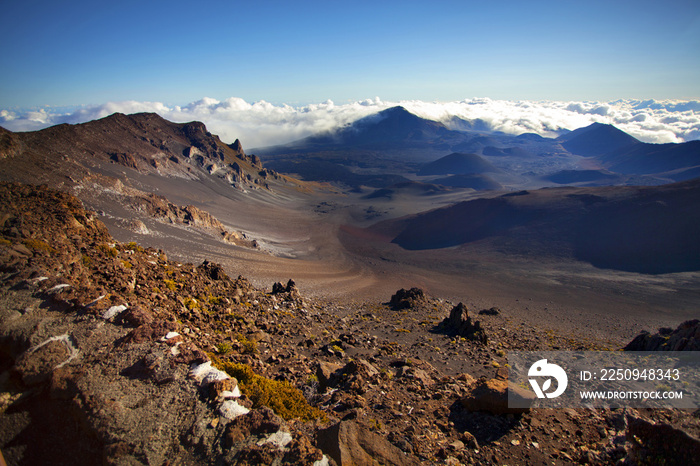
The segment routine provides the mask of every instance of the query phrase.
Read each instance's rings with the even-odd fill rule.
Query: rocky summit
[[[168,260],[167,251],[114,241],[99,217],[71,195],[40,186],[2,184],[0,194],[0,449],[8,465],[261,464],[347,465],[352,464],[651,464],[663,457],[664,464],[688,464],[697,458],[700,424],[697,413],[675,410],[600,409],[508,410],[504,401],[506,350],[605,349],[600,343],[531,328],[496,307],[482,312],[429,295],[420,289],[400,290],[390,302],[345,305],[305,296],[293,280],[261,289],[230,269],[209,261],[196,265]],[[663,330],[658,337],[645,334],[636,340],[647,350],[661,340],[683,341],[684,347],[697,348],[696,322],[674,331]],[[167,209],[163,215],[196,219],[196,212]],[[117,163],[129,163],[128,157],[117,157]]]

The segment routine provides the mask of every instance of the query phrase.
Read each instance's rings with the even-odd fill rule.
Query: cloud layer
[[[566,130],[573,130],[596,122],[612,124],[642,141],[656,143],[683,142],[700,138],[700,101],[621,100],[610,102],[510,101],[477,98],[445,103],[416,101],[388,102],[378,98],[338,105],[330,101],[304,106],[274,105],[264,101],[250,103],[235,97],[220,101],[206,97],[185,106],[168,106],[159,102],[111,102],[100,105],[82,107],[69,111],[51,108],[23,112],[7,110],[0,110],[0,125],[12,131],[31,131],[62,123],[80,123],[104,117],[116,112],[127,113],[154,112],[172,121],[183,122],[196,120],[204,122],[209,130],[229,143],[239,138],[245,148],[261,147],[289,142],[322,131],[349,124],[357,119],[400,104],[421,117],[447,122],[454,116],[469,120],[480,119],[493,130],[513,134],[532,132],[551,138]]]

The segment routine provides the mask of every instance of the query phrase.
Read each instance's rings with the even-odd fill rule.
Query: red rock
[[[509,390],[513,393],[510,395],[518,398],[520,404],[525,404],[529,405],[536,398],[535,394],[502,379],[492,379],[478,382],[477,382],[466,396],[461,399],[462,406],[471,411],[484,411],[496,414],[515,414],[528,412],[531,408],[509,408],[508,403]]]
[[[384,438],[368,430],[363,428],[353,421],[344,421],[317,432],[317,444],[324,453],[332,458],[339,466],[352,465],[418,465],[417,461],[407,456],[399,449]]]

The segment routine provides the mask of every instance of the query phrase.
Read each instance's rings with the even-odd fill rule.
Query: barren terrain
[[[574,259],[507,254],[481,242],[467,247],[417,251],[408,251],[365,228],[377,221],[441,206],[460,197],[454,193],[428,198],[415,197],[379,202],[351,194],[307,194],[299,200],[262,199],[254,202],[237,204],[236,211],[227,210],[230,201],[210,191],[201,205],[224,222],[246,232],[262,246],[260,251],[227,245],[197,231],[180,229],[169,234],[163,225],[153,225],[153,230],[164,232],[142,235],[120,228],[108,218],[104,219],[117,239],[142,243],[165,249],[180,260],[197,263],[208,258],[221,263],[232,275],[241,274],[260,285],[293,278],[305,294],[351,303],[386,300],[397,288],[419,286],[434,296],[475,306],[496,305],[513,317],[535,325],[609,341],[619,346],[642,331],[675,326],[684,321],[696,317],[700,295],[700,273],[695,272],[655,275],[601,269]],[[172,199],[183,190],[171,186],[172,192],[160,191]],[[467,191],[460,195],[462,199],[475,195]]]
[[[651,274],[599,268],[573,253],[566,223],[590,212],[589,200],[604,204],[621,192],[640,197],[637,188],[577,188],[506,192],[453,189],[408,182],[377,189],[361,186],[349,188],[298,180],[265,168],[259,158],[245,154],[239,144],[225,145],[198,123],[174,125],[154,115],[115,115],[99,121],[26,134],[0,134],[0,180],[25,183],[0,185],[1,320],[0,440],[10,464],[95,464],[186,464],[335,463],[560,464],[659,460],[683,465],[700,450],[698,414],[682,410],[588,409],[510,411],[504,404],[507,350],[620,350],[643,330],[657,332],[647,343],[672,342],[675,349],[698,349],[700,338],[697,319],[700,300],[700,270]],[[675,198],[658,199],[653,188],[645,202],[664,214],[662,228],[692,233],[697,229],[694,185],[688,183],[687,227],[669,216]],[[510,203],[514,210],[489,209],[489,216],[458,216],[451,207],[473,199],[486,206]],[[488,234],[433,249],[436,237],[475,225]],[[415,247],[403,248],[400,240],[423,227],[427,233]],[[669,447],[663,439],[670,434],[682,442]],[[591,216],[599,227],[605,227],[608,218]]]

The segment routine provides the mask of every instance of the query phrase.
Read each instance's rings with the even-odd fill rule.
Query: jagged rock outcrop
[[[450,315],[440,323],[439,328],[446,333],[481,342],[483,344],[488,343],[488,338],[479,321],[472,322],[471,318],[466,307],[463,303],[460,303],[450,310]]]
[[[110,159],[115,162],[129,168],[138,169],[138,165],[136,160],[133,154],[127,153],[114,153],[110,155]]]
[[[240,157],[244,159],[246,155],[244,151],[241,143],[239,139],[236,139],[233,144],[229,145],[234,152],[236,156]]]
[[[682,323],[674,330],[670,328],[660,328],[658,333],[652,335],[645,330],[632,340],[628,345],[623,348],[627,351],[700,351],[700,320],[695,319]]]
[[[77,125],[59,125],[35,132],[13,133],[3,129],[0,135],[0,158],[4,163],[0,170],[7,176],[0,177],[0,181],[20,180],[26,182],[41,182],[58,186],[68,175],[75,184],[90,174],[96,162],[106,162],[140,172],[163,176],[195,179],[205,175],[223,178],[239,189],[270,189],[270,179],[284,183],[285,178],[271,170],[265,169],[259,157],[245,154],[239,140],[230,145],[224,143],[215,135],[209,133],[202,122],[194,122],[179,124],[168,121],[153,112],[127,115],[116,113],[107,117]]]
[[[427,303],[427,299],[423,290],[419,288],[414,287],[410,289],[400,289],[390,298],[390,305],[397,310],[414,307],[414,306]]]
[[[150,217],[160,221],[189,226],[210,231],[224,241],[233,244],[255,248],[259,247],[257,242],[249,240],[241,233],[229,230],[217,219],[207,212],[191,205],[182,207],[169,202],[165,197],[156,195],[152,193],[141,194],[135,193],[131,195],[125,195],[127,201],[134,210],[145,213]]]

